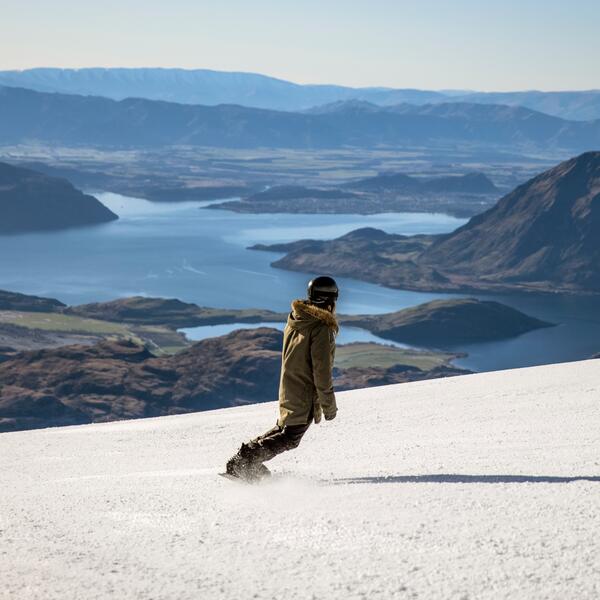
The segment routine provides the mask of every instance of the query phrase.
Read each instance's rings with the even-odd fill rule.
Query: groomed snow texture
[[[600,599],[600,360],[358,390],[340,394],[338,420],[311,428],[299,448],[270,462],[275,478],[262,486],[244,486],[216,476],[240,442],[270,427],[277,416],[274,403],[180,416],[5,434],[0,435],[0,598],[14,600],[173,599],[319,598]]]

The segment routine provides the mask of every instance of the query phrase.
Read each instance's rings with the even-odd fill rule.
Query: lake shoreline
[[[107,193],[97,196],[121,217],[118,221],[91,228],[0,238],[0,252],[12,259],[0,265],[0,287],[37,295],[57,298],[70,305],[139,295],[174,298],[206,306],[246,309],[259,306],[276,313],[288,313],[291,299],[304,296],[309,274],[275,269],[270,265],[281,253],[247,251],[247,247],[255,243],[283,243],[303,238],[330,239],[366,225],[405,235],[451,232],[465,221],[442,215],[398,214],[367,217],[331,215],[244,215],[222,210],[200,210],[202,203],[194,202],[164,204]],[[600,352],[600,312],[595,299],[493,292],[488,294],[468,293],[474,297],[497,300],[543,320],[561,324],[558,328],[528,333],[513,340],[457,347],[456,351],[467,352],[469,357],[457,363],[477,372],[586,358]],[[459,297],[454,293],[432,293],[388,288],[349,277],[339,277],[341,293],[338,311],[349,315],[386,313],[438,299]]]

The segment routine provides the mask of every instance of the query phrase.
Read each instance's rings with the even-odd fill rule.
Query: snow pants
[[[282,452],[296,448],[311,424],[294,425],[281,427],[277,425],[260,436],[247,443],[249,457],[252,462],[257,462],[261,463],[270,460]]]

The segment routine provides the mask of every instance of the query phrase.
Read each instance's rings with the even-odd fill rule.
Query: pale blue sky
[[[89,66],[158,66],[258,72],[302,83],[334,83],[358,86],[374,85],[436,89],[450,88],[489,90],[543,89],[547,90],[600,88],[600,0],[369,0],[101,0],[0,0],[0,69],[18,69],[40,66],[84,67]]]

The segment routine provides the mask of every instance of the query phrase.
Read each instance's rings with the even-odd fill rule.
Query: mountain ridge
[[[333,100],[350,99],[357,94],[384,101],[390,97],[399,101],[421,99],[427,100],[446,96],[439,92],[408,88],[401,90],[383,87],[356,88],[331,84],[299,84],[276,77],[255,73],[220,71],[208,69],[130,68],[106,68],[72,69],[39,68],[20,71],[0,71],[0,85],[12,85],[41,91],[98,95],[119,100],[130,97],[139,97],[157,100],[177,101],[189,104],[205,104],[212,105],[230,103],[261,108],[281,110],[301,110]]]
[[[5,118],[0,123],[0,134],[7,143],[21,143],[34,140],[45,143],[99,147],[154,147],[164,145],[208,146],[232,148],[251,148],[262,147],[283,148],[396,147],[407,145],[447,146],[453,144],[507,147],[571,149],[585,151],[600,145],[600,120],[587,122],[568,121],[526,109],[490,105],[446,104],[373,110],[366,112],[315,114],[267,110],[234,105],[202,106],[132,98],[118,101],[100,97],[37,92],[22,88],[0,87],[0,110]]]
[[[128,97],[141,97],[151,99],[183,102],[189,104],[210,104],[233,103],[260,108],[297,111],[337,101],[354,100],[390,105],[405,102],[420,104],[442,101],[460,101],[520,105],[552,115],[575,120],[592,120],[600,117],[600,90],[547,91],[529,90],[506,92],[491,92],[456,90],[429,90],[380,86],[368,87],[356,87],[331,84],[301,84],[265,74],[207,69],[155,68],[96,68],[75,69],[46,68],[0,71],[0,85],[8,85],[44,91],[104,96],[118,100]]]
[[[422,257],[426,264],[442,264],[447,272],[468,272],[491,281],[561,281],[565,284],[580,287],[590,286],[600,292],[600,174],[600,152],[589,152],[563,162],[532,179],[505,196],[491,209],[474,217],[466,224],[448,236],[433,244]]]

